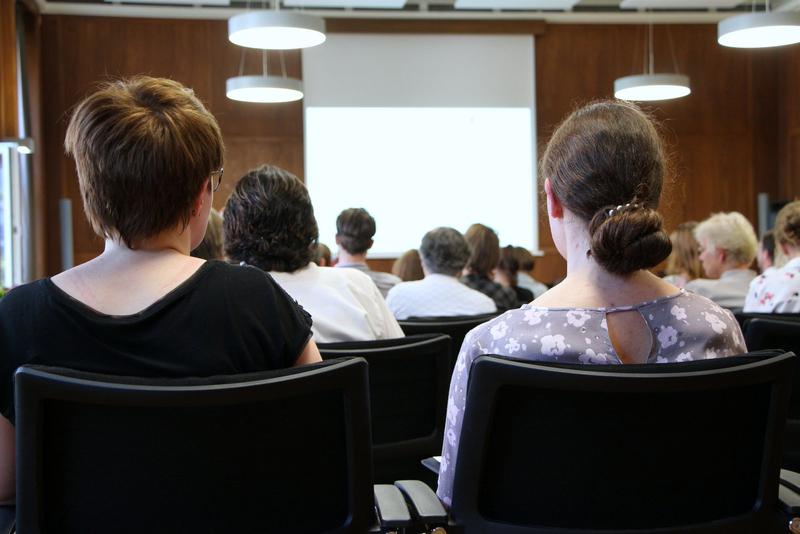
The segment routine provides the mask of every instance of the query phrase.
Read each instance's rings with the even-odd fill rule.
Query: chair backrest
[[[624,366],[551,365],[486,356],[476,359],[471,369],[454,483],[452,515],[468,532],[515,533],[596,533],[725,534],[774,532],[782,431],[795,355],[774,353],[676,364]]]
[[[745,322],[744,332],[746,344],[749,350],[760,350],[777,349],[793,352],[800,355],[800,321],[789,319],[780,319],[774,315],[770,318],[751,317]],[[794,420],[800,420],[800,368],[797,368],[793,375],[793,392],[789,405],[788,418]]]
[[[467,333],[474,328],[496,317],[496,313],[471,316],[441,317],[411,318],[399,321],[400,326],[406,335],[429,334],[434,334],[436,333],[450,335],[452,341],[453,361],[454,365],[464,339]]]
[[[17,529],[22,534],[108,532],[122,533],[313,532],[362,533],[368,530],[373,508],[366,363],[358,358],[278,371],[197,379],[135,379],[35,366],[22,367],[16,372],[17,490]]]
[[[800,313],[768,313],[748,312],[744,312],[739,309],[731,309],[734,315],[743,331],[745,330],[747,321],[754,318],[771,319],[775,319],[789,321],[800,321]]]
[[[427,334],[387,340],[320,344],[319,348],[324,359],[351,356],[363,357],[368,363],[370,391],[370,408],[372,421],[373,455],[377,473],[382,462],[404,459],[411,459],[416,467],[422,458],[440,453],[442,441],[451,367],[451,342],[449,336],[437,334]]]

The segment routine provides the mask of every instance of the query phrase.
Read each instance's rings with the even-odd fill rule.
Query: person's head
[[[776,219],[774,231],[776,240],[785,256],[791,258],[800,255],[800,201],[796,200],[785,205],[779,212]]]
[[[350,208],[341,212],[337,218],[336,223],[337,232],[336,237],[336,243],[349,254],[356,255],[366,254],[367,250],[372,247],[373,243],[372,239],[376,231],[376,225],[375,220],[364,208]]]
[[[440,227],[426,233],[422,240],[419,253],[424,271],[428,274],[441,274],[451,276],[459,276],[470,256],[470,249],[463,235],[455,229],[447,227]]]
[[[741,213],[735,212],[715,214],[698,224],[694,230],[694,234],[699,244],[699,258],[706,276],[710,278],[718,278],[725,272],[732,269],[745,268],[751,264],[756,255],[758,242],[752,225]]]
[[[703,273],[702,266],[699,259],[698,243],[694,236],[694,229],[698,223],[694,221],[688,221],[679,225],[670,235],[670,239],[672,243],[672,251],[667,260],[666,273],[670,275],[686,275],[689,280],[703,277]]]
[[[145,241],[170,231],[183,232],[188,230],[191,238],[190,248],[195,248],[203,238],[211,202],[212,189],[222,177],[223,141],[217,122],[191,90],[172,80],[141,76],[107,83],[80,103],[73,112],[66,132],[65,149],[75,160],[85,213],[95,232],[104,238],[116,240],[132,249],[139,248]]]
[[[203,240],[198,247],[191,252],[192,256],[208,260],[224,260],[223,231],[223,219],[221,214],[217,210],[211,209],[208,224]]]
[[[497,267],[500,255],[499,239],[494,230],[482,224],[474,224],[469,227],[464,236],[471,250],[470,256],[466,265],[470,272],[479,276],[491,278],[493,270]]]
[[[316,256],[313,261],[318,265],[327,267],[332,266],[332,255],[330,249],[325,244],[319,243],[317,246]]]
[[[529,272],[533,271],[535,264],[535,258],[531,252],[527,249],[523,247],[514,247],[513,250],[514,257],[517,261],[519,265],[519,270],[525,272]]]
[[[519,262],[514,247],[509,245],[501,249],[500,255],[500,259],[498,263],[497,269],[503,280],[503,285],[514,287],[518,286],[518,280]]]
[[[763,272],[769,268],[774,266],[775,260],[775,248],[776,244],[774,231],[770,230],[765,233],[760,240],[756,259],[759,270]]]
[[[636,105],[621,101],[603,101],[583,107],[572,113],[556,130],[549,142],[542,158],[541,166],[553,239],[560,254],[569,260],[566,242],[567,224],[577,223],[588,231],[590,247],[587,252],[605,271],[622,276],[657,265],[667,257],[671,249],[669,238],[662,228],[662,217],[656,212],[667,167],[661,140],[652,122]]]
[[[318,237],[318,229],[309,195],[305,186],[296,176],[276,166],[265,165],[251,171],[240,179],[226,204],[223,228],[226,254],[229,259],[238,262],[243,261],[266,271],[293,272],[304,267],[315,257]]]
[[[410,249],[404,253],[394,262],[391,270],[394,275],[398,277],[403,281],[413,281],[423,279],[424,275],[422,268],[420,256],[416,249]]]

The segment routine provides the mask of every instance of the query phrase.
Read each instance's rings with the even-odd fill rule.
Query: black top
[[[0,300],[0,413],[14,423],[13,376],[16,369],[23,364],[40,364],[108,374],[148,377],[195,377],[252,372],[293,366],[311,336],[311,316],[286,294],[270,275],[254,267],[229,265],[220,261],[208,261],[183,283],[146,309],[133,315],[113,316],[100,313],[73,298],[60,289],[48,278],[15,288]]]

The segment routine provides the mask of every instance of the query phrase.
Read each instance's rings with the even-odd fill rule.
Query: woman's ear
[[[551,218],[558,219],[563,218],[563,207],[553,191],[549,178],[544,180],[544,188],[546,196],[548,213]]]
[[[193,204],[192,215],[196,215],[200,213],[205,201],[205,197],[208,192],[210,192],[210,178],[204,181],[199,193],[196,198]]]

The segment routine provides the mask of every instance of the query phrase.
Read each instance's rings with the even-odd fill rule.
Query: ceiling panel
[[[579,0],[455,0],[454,7],[457,9],[508,9],[531,10],[570,10],[577,4]]]
[[[623,8],[646,9],[704,9],[727,8],[732,8],[744,3],[743,0],[622,0],[619,7]]]
[[[283,0],[282,4],[287,7],[303,7],[326,8],[354,8],[377,9],[402,9],[407,0]]]

